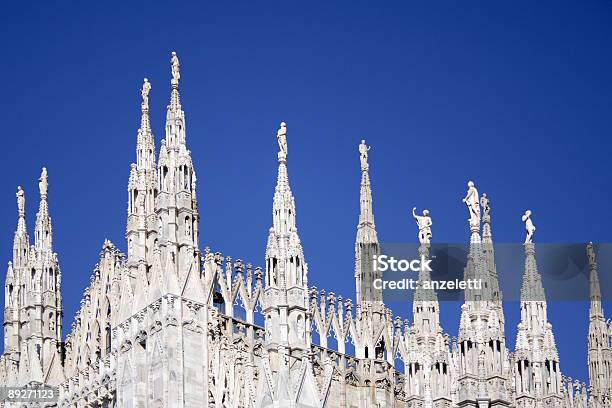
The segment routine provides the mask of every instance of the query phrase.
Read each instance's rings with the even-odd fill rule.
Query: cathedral
[[[451,338],[441,325],[437,293],[420,284],[414,293],[412,322],[398,318],[385,304],[381,293],[369,283],[378,277],[368,263],[381,250],[375,225],[367,146],[360,144],[360,207],[355,244],[355,300],[311,286],[317,277],[308,275],[308,262],[298,234],[296,204],[289,182],[287,124],[281,123],[276,135],[279,147],[276,157],[278,168],[263,268],[200,246],[199,214],[194,167],[187,141],[185,116],[179,95],[180,69],[178,56],[172,52],[170,98],[167,108],[165,134],[158,148],[150,126],[149,109],[150,84],[146,79],[142,88],[141,120],[136,139],[136,158],[129,171],[125,253],[107,239],[104,244],[67,336],[63,338],[63,315],[59,255],[54,251],[47,169],[43,169],[39,181],[39,204],[32,241],[26,225],[26,193],[17,187],[17,226],[14,234],[13,259],[8,264],[5,281],[4,350],[0,360],[0,386],[33,388],[45,385],[58,391],[55,400],[43,402],[0,401],[0,407],[27,406],[92,407],[329,408],[608,408],[612,406],[612,326],[606,320],[602,306],[595,251],[590,243],[586,248],[590,270],[590,301],[588,347],[589,386],[563,374],[552,325],[548,322],[546,296],[538,266],[530,212],[524,215],[526,231],[518,329],[515,351],[507,349],[502,295],[497,274],[488,197],[479,195],[471,181],[465,202],[470,212],[469,247],[464,270],[465,277],[485,281],[484,293],[465,290],[457,338]],[[419,257],[429,258],[430,220],[426,212],[415,216],[419,229]],[[425,267],[419,273],[420,283],[432,279]]]

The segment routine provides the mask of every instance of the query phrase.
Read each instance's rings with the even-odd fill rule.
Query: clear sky
[[[188,142],[196,165],[201,216],[201,245],[262,265],[276,175],[276,130],[281,119],[288,123],[289,173],[297,204],[298,225],[310,271],[309,282],[353,298],[354,243],[359,201],[359,163],[356,147],[362,137],[371,145],[370,158],[377,229],[382,242],[416,242],[416,228],[410,214],[412,206],[431,210],[435,242],[464,242],[468,239],[467,212],[461,201],[469,178],[491,197],[493,234],[496,242],[519,242],[525,237],[520,217],[526,208],[533,210],[537,242],[610,242],[610,136],[612,101],[612,3],[605,1],[327,2],[115,2],[88,3],[4,2],[0,14],[2,96],[0,106],[4,152],[0,167],[0,259],[9,262],[16,220],[15,187],[23,184],[27,196],[28,226],[31,234],[38,202],[37,181],[42,165],[48,167],[55,247],[61,262],[65,310],[64,327],[69,328],[105,237],[125,249],[124,236],[129,166],[134,160],[142,78],[147,75],[153,86],[150,97],[152,124],[158,145],[164,131],[165,109],[169,99],[170,52],[176,50],[181,60],[181,96],[187,119]],[[587,303],[551,303],[548,314],[556,333],[563,373],[586,380]],[[445,330],[455,335],[459,317],[458,304],[444,304],[441,317]],[[514,344],[519,305],[507,306],[507,330],[510,346]],[[394,311],[411,319],[410,304]],[[521,271],[500,272],[518,280]]]

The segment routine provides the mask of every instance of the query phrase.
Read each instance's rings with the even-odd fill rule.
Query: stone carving
[[[299,317],[298,317],[296,330],[297,336],[297,338],[301,340],[304,338],[305,330],[304,322],[301,316]]]
[[[468,181],[468,190],[466,195],[462,200],[466,205],[468,209],[470,216],[470,225],[479,225],[480,221],[480,214],[479,197],[478,192],[474,185],[473,181]]]
[[[371,146],[367,146],[365,142],[365,140],[361,140],[359,147],[360,158],[361,168],[362,171],[366,171],[369,169],[368,158],[368,151],[370,150]]]
[[[176,53],[177,52],[172,52],[171,62],[172,70],[171,68],[172,76],[172,82],[176,84],[180,81],[180,65],[178,57]]]
[[[522,220],[525,224],[526,234],[525,243],[532,243],[533,235],[536,229],[536,228],[531,219],[531,214],[532,214],[530,210],[527,210],[523,216],[522,215]]]
[[[205,263],[200,262],[197,239],[200,216],[195,195],[173,191],[176,185],[188,185],[179,167],[192,171],[191,158],[181,131],[180,149],[174,152],[175,143],[163,144],[157,167],[168,174],[164,182],[172,188],[156,192],[155,173],[140,180],[140,168],[134,167],[129,208],[145,206],[148,216],[128,217],[127,258],[107,240],[68,337],[61,341],[61,271],[52,247],[52,228],[48,213],[46,169],[41,175],[39,185],[43,198],[36,229],[36,246],[28,241],[24,219],[20,218],[5,288],[5,353],[0,358],[0,384],[21,386],[30,382],[52,381],[60,386],[59,406],[201,406],[232,407],[339,406],[437,408],[498,405],[515,407],[596,408],[611,406],[608,400],[592,405],[602,391],[599,385],[589,394],[583,384],[560,382],[559,361],[551,325],[546,321],[545,308],[521,305],[524,322],[519,324],[516,353],[510,353],[506,346],[500,302],[464,302],[458,336],[450,341],[439,321],[439,304],[434,297],[413,302],[414,324],[402,323],[382,302],[359,300],[354,304],[313,289],[308,297],[308,272],[297,230],[295,204],[283,159],[287,154],[286,126],[283,122],[278,132],[280,170],[274,205],[274,227],[266,254],[266,270],[271,281],[264,281],[262,269],[245,266],[237,258],[232,270],[230,257],[204,249]],[[378,242],[373,220],[371,188],[361,188],[362,218],[367,228],[356,238],[356,260],[376,253]],[[470,184],[464,201],[470,212],[470,229],[475,239],[482,210],[483,239],[490,211],[488,197]],[[465,273],[487,273],[492,291],[497,291],[494,254],[473,248]],[[412,209],[419,230],[420,254],[425,253],[432,236],[430,212]],[[593,317],[589,342],[612,337],[612,324],[599,313]],[[41,275],[49,277],[41,314],[20,316],[19,311],[37,301]],[[592,367],[610,367],[610,359],[605,353],[591,360],[591,370],[609,383],[608,372],[596,372]],[[179,63],[173,54],[172,94],[178,98]],[[368,147],[363,140],[358,147],[362,171],[368,169]],[[182,112],[171,111],[166,125],[184,126]],[[20,187],[16,195],[19,213],[25,212],[25,197]],[[146,80],[141,88],[143,107],[147,107],[150,86]],[[525,220],[529,243],[535,230],[528,211]],[[588,249],[591,277],[596,275],[592,245]],[[31,290],[27,283],[34,268],[36,281]],[[27,336],[42,344],[40,355]],[[534,262],[527,262],[532,274],[538,273]],[[401,366],[389,364],[396,358],[403,360]],[[529,244],[526,252],[529,257],[536,249]],[[265,324],[255,321],[265,313]],[[345,346],[352,342],[355,355]]]
[[[137,194],[135,201],[135,210],[141,214],[145,214],[144,213],[145,195],[143,193]]]
[[[40,195],[42,196],[46,196],[48,192],[48,180],[47,171],[45,167],[43,167],[42,170],[41,175],[39,179],[39,185]]]
[[[480,199],[480,205],[482,208],[483,214],[483,218],[487,220],[490,216],[490,203],[489,198],[488,198],[486,193],[483,193]]]
[[[412,210],[413,216],[417,224],[419,231],[418,237],[421,244],[429,244],[432,236],[431,225],[432,227],[432,222],[429,212],[426,208],[423,212],[423,215],[416,215],[416,206]]]
[[[149,105],[149,100],[148,96],[151,89],[151,85],[147,78],[144,78],[144,80],[141,91],[142,101],[142,105],[143,109],[147,109],[148,111]]]
[[[286,158],[288,153],[288,149],[286,137],[286,124],[285,122],[281,122],[280,126],[277,132],[277,137],[279,148],[279,157]]]
[[[590,267],[591,266],[592,267],[596,265],[596,260],[593,245],[592,241],[587,244],[587,255]]]
[[[19,215],[23,215],[25,212],[25,197],[24,192],[21,186],[18,186],[18,190],[16,194],[17,199],[18,211]]]

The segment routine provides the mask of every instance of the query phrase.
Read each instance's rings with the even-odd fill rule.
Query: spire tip
[[[521,218],[525,225],[526,233],[525,244],[529,244],[533,243],[533,235],[536,229],[536,228],[531,219],[532,214],[531,210],[526,210],[524,214]]]
[[[368,151],[370,150],[371,146],[367,146],[365,142],[365,139],[362,139],[360,144],[359,144],[358,148],[360,155],[360,160],[361,168],[362,172],[365,172],[369,170],[368,155]]]
[[[42,167],[41,175],[39,179],[39,189],[41,197],[46,197],[48,192],[48,178],[47,171],[46,167]]]
[[[180,63],[176,52],[174,50],[171,55],[171,66],[172,80],[171,82],[173,86],[177,86],[178,88],[178,84],[180,80]]]
[[[287,159],[288,149],[286,137],[287,131],[286,124],[284,121],[280,123],[280,126],[277,132],[277,139],[279,147],[279,151],[278,155],[279,161]]]
[[[149,108],[149,93],[151,89],[151,84],[145,76],[141,90],[142,104],[142,108],[143,112]]]

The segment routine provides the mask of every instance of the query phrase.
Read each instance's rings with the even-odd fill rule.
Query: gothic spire
[[[420,334],[436,334],[441,329],[439,323],[440,314],[437,293],[431,287],[431,275],[428,267],[421,267],[419,271],[418,278],[419,283],[415,291],[413,306],[413,314],[415,327]],[[426,264],[423,260],[429,260],[429,243],[422,243],[419,247],[419,257],[422,261],[422,265]]]
[[[277,138],[279,147],[278,158],[278,172],[273,201],[273,224],[269,231],[266,253],[266,298],[269,299],[264,307],[266,315],[266,326],[270,329],[266,341],[270,350],[278,345],[285,348],[295,348],[306,349],[310,343],[309,333],[310,321],[310,315],[308,311],[307,268],[300,239],[297,230],[295,200],[290,188],[287,170],[287,131],[286,124],[282,122],[277,132]],[[297,327],[296,331],[289,332],[289,327]]]
[[[141,107],[141,124],[138,130],[137,143],[137,161],[136,165],[138,170],[154,170],[156,166],[155,159],[156,155],[154,137],[151,129],[149,113],[149,93],[151,90],[151,85],[147,78],[144,78],[143,85],[141,91],[142,100]]]
[[[492,244],[493,242],[492,240],[491,223],[489,199],[484,192],[480,198],[480,204],[483,212],[482,221],[482,242],[486,244]]]
[[[151,222],[147,222],[146,218],[154,213],[155,201],[157,190],[156,148],[151,128],[149,114],[149,94],[152,87],[148,79],[144,78],[141,90],[141,123],[137,133],[136,154],[136,163],[132,163],[128,184],[128,217],[126,231],[126,236],[128,243],[128,257],[130,261],[137,262],[146,258],[147,248],[150,243],[149,237],[154,233]]]
[[[589,266],[590,276],[589,280],[590,286],[590,319],[604,318],[604,316],[601,304],[601,292],[594,250],[592,242],[587,245],[587,254],[589,262]]]
[[[360,194],[360,209],[355,246],[355,267],[356,295],[357,305],[365,301],[382,301],[382,294],[373,288],[373,280],[377,278],[372,267],[372,261],[374,256],[380,253],[379,243],[375,226],[372,204],[372,192],[369,173],[368,153],[371,147],[366,145],[365,140],[361,140],[358,149],[360,156],[361,173]]]
[[[25,214],[25,194],[21,186],[18,187],[16,195],[18,211],[18,221],[13,243],[13,263],[17,268],[26,264],[27,260],[27,253],[30,245],[26,227]]]
[[[528,302],[533,301],[546,302],[544,290],[541,279],[541,275],[538,271],[535,255],[535,245],[532,241],[532,236],[528,234],[527,240],[524,245],[525,253],[525,257],[524,270],[520,298],[521,302]],[[532,214],[528,211],[530,216]]]
[[[296,222],[296,218],[295,201],[289,183],[287,165],[287,152],[286,133],[287,131],[285,122],[282,122],[277,132],[277,137],[280,149],[278,153],[278,171],[277,180],[273,202],[274,213],[273,214],[273,228],[275,233],[279,235],[289,234],[297,231]]]
[[[180,68],[178,56],[173,52],[171,58],[171,91],[170,102],[167,108],[165,138],[162,142],[158,163],[158,183],[159,199],[156,207],[158,236],[162,258],[167,261],[166,272],[173,271],[182,279],[186,276],[187,271],[184,265],[191,265],[194,257],[199,258],[198,242],[199,238],[199,215],[196,194],[196,176],[190,152],[187,148],[186,137],[185,114],[181,107],[179,95]]]
[[[376,232],[372,204],[372,192],[369,174],[368,151],[370,150],[370,146],[365,146],[365,140],[362,140],[359,146],[361,165],[360,203],[360,210],[356,241],[363,244],[378,243],[377,233]]]
[[[169,149],[179,149],[179,146],[186,150],[185,127],[185,116],[181,106],[179,93],[180,71],[180,66],[178,57],[176,52],[172,52],[171,61],[171,71],[172,75],[171,84],[171,93],[170,102],[167,108],[166,129],[166,147]]]
[[[525,257],[524,266],[524,270],[520,295],[521,307],[521,321],[530,329],[536,329],[543,328],[547,322],[546,301],[545,294],[535,256],[535,245],[532,241],[533,232],[529,232],[531,227],[535,230],[530,218],[532,212],[528,211],[526,213],[527,217],[523,215],[523,220],[526,224],[528,229],[526,241],[524,245]]]
[[[593,244],[589,243],[587,246],[587,254],[589,263],[590,277],[590,301],[589,318],[588,351],[589,380],[593,395],[602,401],[612,396],[612,349],[602,306],[601,301],[601,292],[597,270],[597,266]]]
[[[61,274],[57,256],[53,251],[52,240],[52,225],[48,205],[48,177],[47,170],[43,167],[39,181],[40,203],[35,224],[35,241],[28,253],[22,244],[15,252],[14,265],[14,273],[19,276],[20,281],[21,301],[19,305],[21,315],[26,316],[27,322],[24,326],[29,330],[13,330],[11,334],[15,339],[15,335],[21,336],[19,341],[35,346],[36,352],[30,351],[30,369],[39,367],[46,368],[50,360],[50,356],[55,352],[57,344],[61,341],[62,303],[61,298]],[[18,210],[20,219],[25,212],[25,198],[20,188],[17,193]]]
[[[491,229],[490,200],[486,193],[483,193],[480,199],[480,205],[482,209],[482,245],[486,266],[488,282],[488,286],[490,289],[491,300],[499,302],[497,309],[498,315],[501,320],[500,330],[504,330],[503,325],[504,319],[503,312],[503,308],[501,304],[502,297],[495,262],[495,253],[494,249]]]
[[[48,177],[46,168],[43,166],[39,181],[40,201],[39,210],[37,214],[35,226],[35,244],[36,248],[43,249],[52,250],[52,230],[51,219],[49,215],[47,198],[48,196]]]
[[[525,264],[520,298],[521,318],[518,328],[515,355],[519,356],[515,362],[515,374],[518,378],[515,384],[515,390],[519,397],[531,398],[535,395],[541,398],[558,398],[561,393],[561,375],[558,354],[552,326],[547,319],[547,304],[540,274],[537,267],[533,237],[535,227],[531,219],[531,211],[527,210],[522,218],[526,229],[526,237],[524,245],[525,255]],[[537,367],[547,367],[547,370],[538,370]],[[524,405],[524,402],[517,402],[517,405]],[[546,401],[544,405],[551,403]]]

